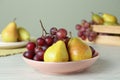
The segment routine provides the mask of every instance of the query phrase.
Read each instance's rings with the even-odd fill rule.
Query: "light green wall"
[[[91,12],[97,12],[95,13],[101,12],[110,13],[118,17],[119,20],[120,16],[120,0],[0,0],[0,31],[11,21],[16,17],[17,19],[16,21],[18,25],[20,25],[26,28],[29,30],[32,36],[36,36],[37,37],[41,35],[41,30],[39,22],[40,18],[41,19],[44,25],[48,32],[51,26],[52,27],[54,26],[59,28],[62,27],[66,28],[68,31],[72,31],[73,35],[77,36],[76,35],[75,24],[80,23],[80,22],[82,19],[91,20]]]

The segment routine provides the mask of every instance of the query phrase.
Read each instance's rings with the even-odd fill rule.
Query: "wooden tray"
[[[86,41],[86,42],[98,44],[103,44],[107,45],[120,46],[120,36],[112,36],[102,35],[98,35],[96,40],[92,42],[91,42],[87,40]]]
[[[111,45],[120,46],[120,36],[104,35],[98,35],[95,41],[89,43],[103,44],[107,45]],[[120,26],[110,26],[96,25],[92,25],[93,31],[101,33],[115,34],[119,35],[117,34],[120,34]],[[85,41],[90,42],[88,40]]]
[[[101,33],[105,33],[116,34],[120,34],[120,26],[109,26],[97,25],[92,25],[93,31]]]

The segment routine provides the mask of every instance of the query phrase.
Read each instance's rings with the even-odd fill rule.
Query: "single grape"
[[[79,24],[78,24],[75,26],[76,30],[80,30],[82,26]]]
[[[27,50],[31,51],[35,51],[34,50],[36,46],[37,45],[33,42],[28,42],[27,47],[26,45]]]
[[[82,40],[86,40],[86,36],[84,35],[82,35],[81,38]]]
[[[81,29],[79,31],[83,32],[87,30],[86,29],[85,27],[81,27]]]
[[[33,59],[33,58],[35,54],[34,52],[30,51],[25,51],[23,54],[23,56],[29,59]]]
[[[57,32],[56,34],[58,39],[64,39],[67,35],[67,33],[66,29],[62,28],[60,28]]]
[[[35,60],[39,61],[43,61],[44,56],[43,58],[44,54],[44,52],[46,51],[42,50],[40,51],[38,51],[35,56],[34,59]]]
[[[44,38],[41,37],[37,39],[36,42],[38,46],[42,46],[46,44]]]
[[[88,36],[88,40],[90,41],[94,41],[94,37],[92,36]]]
[[[95,37],[97,36],[97,33],[92,31],[92,32],[89,33],[90,36]]]
[[[56,43],[58,40],[57,36],[55,35],[53,38],[53,43]]]
[[[49,46],[53,44],[53,40],[52,36],[46,36],[45,39],[46,44]]]
[[[37,61],[41,61],[41,60],[38,55],[35,55],[33,58],[33,60]]]
[[[81,37],[83,34],[83,32],[82,31],[78,31],[77,35],[79,36],[77,37]]]
[[[95,32],[90,32],[89,37],[90,35],[93,40],[92,41],[96,39],[97,35],[97,33]]]
[[[86,28],[89,28],[90,27],[90,23],[86,22],[85,22],[83,26]]]
[[[87,37],[88,37],[90,33],[90,31],[87,31],[83,34]]]
[[[37,46],[35,49],[35,53],[37,53],[39,51],[43,50],[41,46]]]
[[[52,27],[50,30],[50,34],[53,35],[55,35],[57,31],[57,28],[56,27]]]
[[[47,44],[43,46],[41,46],[42,50],[46,50],[49,46]]]

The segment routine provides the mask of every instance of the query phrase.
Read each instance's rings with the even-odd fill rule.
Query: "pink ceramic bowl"
[[[28,59],[23,56],[23,60],[28,64],[34,68],[38,70],[43,73],[56,74],[64,74],[68,73],[79,72],[84,70],[91,66],[99,57],[99,55],[100,54],[96,53],[97,55],[94,57],[90,59],[83,60],[79,61],[75,61],[63,62],[50,62],[36,61]]]

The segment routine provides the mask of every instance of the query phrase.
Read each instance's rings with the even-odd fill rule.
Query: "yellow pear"
[[[103,24],[103,22],[104,22],[102,17],[99,15],[95,13],[92,13],[92,21],[98,24]]]
[[[13,22],[15,21],[11,22],[3,29],[1,33],[2,41],[7,42],[17,42],[18,37],[17,26],[15,22]]]
[[[77,61],[91,58],[92,56],[92,52],[89,46],[80,39],[76,37],[75,38],[71,38],[68,43],[68,51],[70,56],[70,60],[73,61]]]
[[[19,35],[18,40],[21,41],[29,41],[30,39],[30,34],[26,29],[22,27],[18,27],[18,33]]]
[[[44,56],[44,61],[47,62],[66,62],[70,59],[69,58],[66,46],[64,42],[65,41],[60,40],[58,41],[51,46],[45,51]]]
[[[117,17],[113,15],[106,13],[105,12],[102,16],[105,23],[106,22],[117,23]]]

